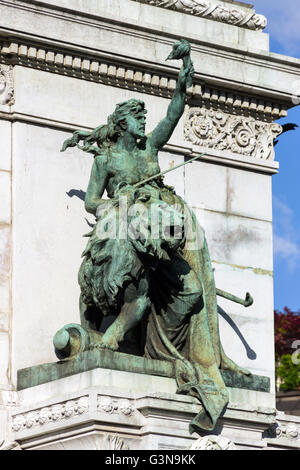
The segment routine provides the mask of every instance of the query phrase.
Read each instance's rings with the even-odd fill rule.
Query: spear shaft
[[[186,164],[190,163],[199,158],[205,155],[206,154],[199,154],[191,159],[172,168],[156,174],[133,185],[133,187],[138,187],[149,182],[150,181],[159,177],[163,176],[168,173],[181,167],[186,165]]]

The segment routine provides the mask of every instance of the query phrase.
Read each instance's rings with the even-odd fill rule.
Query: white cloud
[[[286,259],[293,255],[298,257],[300,254],[300,250],[296,243],[295,243],[287,238],[282,237],[275,235],[274,236],[274,253]]]
[[[294,219],[294,212],[288,205],[277,197],[273,195],[273,212],[274,234],[274,253],[275,259],[279,258],[284,260],[291,271],[293,271],[298,267],[300,258],[300,247],[298,231]]]
[[[285,54],[293,56],[300,56],[300,4],[299,0],[253,0],[254,6],[257,13],[264,14],[268,20],[268,25],[266,30],[281,46]]]
[[[295,270],[298,267],[299,263],[300,254],[300,250],[297,244],[287,238],[281,237],[274,234],[274,256],[282,259],[286,262],[288,267],[291,272]]]
[[[292,209],[285,203],[277,197],[273,195],[273,207],[278,210],[281,214],[282,215],[289,218],[292,217],[293,213]]]

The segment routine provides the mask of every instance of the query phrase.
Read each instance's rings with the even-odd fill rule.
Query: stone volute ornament
[[[62,151],[75,146],[95,157],[85,199],[85,209],[96,217],[93,229],[87,236],[88,240],[79,272],[81,325],[69,324],[58,331],[54,338],[55,352],[60,360],[71,361],[86,351],[92,355],[105,356],[107,350],[115,351],[114,364],[122,360],[118,354],[130,332],[132,350],[127,350],[127,364],[135,365],[137,356],[142,356],[150,362],[154,359],[167,369],[171,362],[178,388],[177,393],[197,397],[203,407],[190,423],[190,432],[212,431],[230,399],[222,374],[226,370],[250,380],[251,373],[235,364],[224,352],[219,336],[217,294],[247,307],[254,303],[249,293],[244,300],[216,288],[210,257],[204,233],[193,212],[173,188],[165,185],[158,161],[158,153],[169,140],[184,112],[188,86],[192,83],[194,68],[190,56],[191,46],[186,40],[176,42],[168,59],[182,59],[183,63],[174,93],[165,116],[150,133],[145,134],[146,110],[144,101],[133,99],[118,104],[105,125],[100,125],[91,132],[78,130],[63,144]],[[98,411],[106,414],[119,413],[129,420],[136,411],[130,402],[99,396]],[[103,321],[111,315],[115,320],[107,327]],[[109,200],[102,198],[106,189]]]
[[[265,16],[256,13],[254,10],[241,8],[236,5],[231,5],[214,0],[134,0],[136,1],[159,7],[170,9],[180,12],[221,22],[246,28],[253,30],[260,31],[264,30],[267,25],[267,20]]]

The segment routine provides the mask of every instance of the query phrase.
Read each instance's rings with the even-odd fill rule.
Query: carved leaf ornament
[[[282,127],[276,123],[269,123],[258,121],[251,117],[231,115],[220,111],[208,110],[205,108],[191,108],[186,116],[185,125],[185,139],[200,147],[211,148],[222,151],[226,150],[232,153],[255,158],[269,160],[274,160],[274,155],[273,141],[282,131]]]
[[[258,14],[252,9],[246,10],[236,6],[232,7],[228,6],[216,1],[210,0],[134,0],[140,2],[159,7],[170,9],[200,17],[206,18],[217,21],[239,26],[258,31],[262,31],[267,25],[267,20],[265,16]]]

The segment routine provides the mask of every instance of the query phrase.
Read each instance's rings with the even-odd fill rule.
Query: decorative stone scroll
[[[190,450],[237,450],[237,449],[234,443],[230,440],[222,436],[210,435],[209,436],[205,436],[198,439],[191,445]]]
[[[3,105],[10,105],[14,104],[14,93],[13,74],[13,70],[11,65],[0,64],[0,104]]]
[[[201,17],[246,28],[253,30],[260,31],[264,30],[267,25],[267,20],[265,16],[258,14],[252,9],[243,9],[236,6],[228,6],[214,0],[134,0],[147,4],[174,10],[196,16]]]
[[[274,139],[282,133],[282,127],[276,123],[267,123],[255,120],[254,118],[228,114],[217,110],[203,108],[190,108],[186,116],[184,129],[185,139],[190,142],[201,147],[224,151],[228,151],[234,154],[266,160],[274,160],[275,154],[273,144]]]
[[[14,432],[18,432],[35,427],[41,426],[53,422],[57,422],[72,417],[84,414],[89,410],[88,396],[84,396],[77,399],[67,401],[62,403],[58,403],[51,406],[42,408],[14,416],[12,422],[12,429]]]

